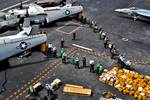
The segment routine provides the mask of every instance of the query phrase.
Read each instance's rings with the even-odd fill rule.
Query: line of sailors
[[[99,35],[99,39],[104,41],[104,48],[107,49],[107,47],[110,51],[112,60],[113,59],[117,59],[118,61],[118,66],[121,68],[130,68],[131,64],[132,65],[131,61],[126,59],[124,55],[121,55],[117,49],[116,48],[114,44],[112,43],[111,42],[108,38],[107,36],[107,32],[106,32],[103,30],[102,30],[101,26],[99,29],[96,22],[97,21],[91,21],[90,23],[86,17],[82,17],[81,20],[82,23],[84,24],[89,23],[91,28],[93,29],[94,33],[98,34]],[[62,59],[62,62],[66,63],[67,56],[64,50],[64,42],[65,42],[63,38],[62,37],[60,44],[61,50],[60,54],[62,55],[60,55]],[[57,57],[57,48],[52,46],[51,42],[49,45],[48,43],[48,52],[51,54],[52,53],[54,57]],[[73,57],[71,58],[75,60],[72,62],[76,62],[75,64],[78,69],[78,62],[79,62],[77,57]],[[75,40],[76,38],[76,34],[74,31],[72,40]]]
[[[74,65],[75,67],[75,69],[80,69],[82,67],[87,67],[87,62],[86,57],[83,57],[82,60],[82,66],[80,66],[80,58],[76,55],[71,56],[70,58],[66,56],[68,55],[66,54],[64,48],[61,48],[60,54],[61,60],[62,58],[62,63],[67,64],[68,61],[67,61],[69,58],[70,63]],[[94,73],[95,71],[98,76],[102,74],[104,70],[100,62],[95,63],[95,61],[93,60],[89,60],[90,73],[91,72],[93,72]],[[96,70],[95,68],[96,66]]]
[[[93,31],[99,35],[99,39],[104,41],[104,48],[107,49],[107,47],[110,51],[112,60],[113,59],[117,59],[118,61],[118,66],[121,68],[130,68],[131,64],[132,65],[131,61],[126,59],[124,55],[120,54],[118,50],[116,49],[114,43],[113,45],[109,39],[108,40],[107,33],[103,30],[101,29],[103,28],[98,28],[96,22],[94,21],[92,21],[91,26],[93,29]]]
[[[99,35],[99,40],[104,40],[104,47],[105,49],[109,48],[110,50],[112,60],[113,59],[117,59],[118,61],[118,63],[119,67],[124,68],[125,67],[126,68],[130,68],[131,64],[132,65],[131,61],[126,59],[124,55],[121,55],[117,49],[116,49],[114,44],[112,44],[110,40],[109,40],[107,36],[107,31],[106,33],[103,29],[102,31],[102,27],[98,28],[96,21],[92,21],[86,17],[82,16],[80,19],[80,22],[83,24],[89,24],[90,26],[93,30],[93,32]]]

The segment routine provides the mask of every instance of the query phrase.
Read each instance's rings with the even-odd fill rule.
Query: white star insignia
[[[27,47],[27,43],[25,42],[21,42],[20,45],[21,50],[22,49],[26,49]]]

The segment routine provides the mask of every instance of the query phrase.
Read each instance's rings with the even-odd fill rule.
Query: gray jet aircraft
[[[131,17],[135,20],[139,19],[146,20],[150,21],[150,10],[147,10],[134,7],[130,7],[130,8],[119,9],[115,9],[115,13],[116,12],[127,15],[127,16]]]

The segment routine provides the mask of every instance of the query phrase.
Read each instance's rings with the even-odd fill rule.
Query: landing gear
[[[28,57],[32,55],[33,54],[29,51],[25,51],[18,57],[21,58]]]
[[[46,18],[44,21],[40,22],[40,27],[43,27],[47,25],[48,24]]]
[[[44,26],[44,22],[40,22],[40,27],[43,27]]]
[[[137,16],[133,16],[135,22],[137,20]]]

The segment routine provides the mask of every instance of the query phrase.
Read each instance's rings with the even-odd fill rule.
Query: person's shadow
[[[56,100],[58,98],[58,94],[54,94],[49,96],[51,97],[48,99],[52,100]]]
[[[1,94],[7,90],[5,86],[7,82],[7,70],[5,70],[4,73],[4,75],[5,73],[4,78],[5,76],[4,81],[0,87],[0,94]]]

